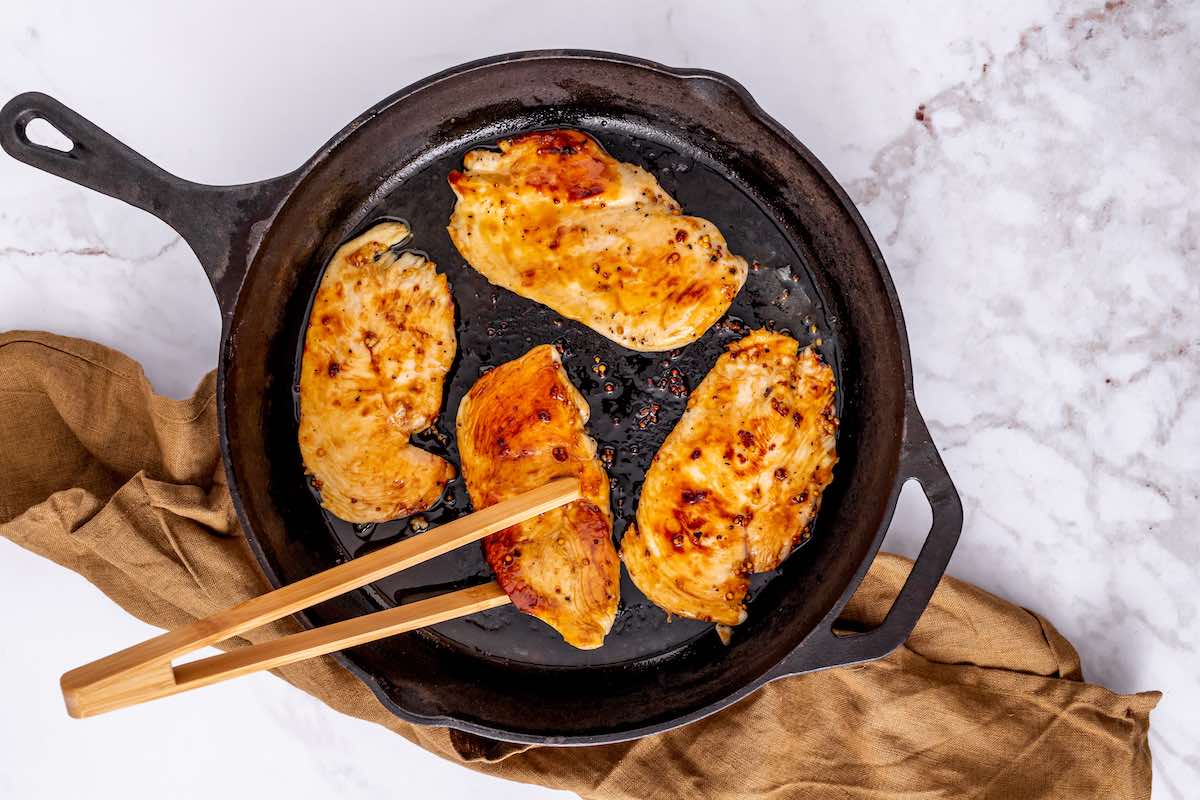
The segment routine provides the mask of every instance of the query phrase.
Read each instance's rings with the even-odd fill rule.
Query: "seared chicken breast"
[[[338,249],[325,271],[312,308],[304,347],[300,388],[299,443],[306,470],[314,476],[323,506],[340,518],[359,523],[389,520],[426,509],[435,503],[455,470],[446,460],[409,444],[410,434],[430,426],[441,408],[444,378],[456,353],[453,304],[447,280],[424,256],[395,250],[410,234],[405,224],[381,223]]]
[[[644,480],[636,518],[622,540],[622,557],[632,580],[650,600],[672,614],[729,625],[743,622],[749,573],[775,569],[807,534],[836,461],[835,381],[831,368],[811,349],[800,350],[796,339],[758,329],[730,346],[690,397],[685,412],[656,455]]]
[[[518,609],[539,618],[556,629],[568,643],[584,650],[599,647],[614,622],[619,596],[619,563],[613,543],[608,477],[596,455],[596,444],[584,431],[590,413],[586,401],[570,381],[553,346],[543,345],[484,374],[461,402],[457,420],[457,439],[464,479],[476,510],[486,507],[561,477],[574,476],[581,480],[583,498],[496,533],[483,540],[484,554],[498,581]]]
[[[450,173],[449,181],[458,199],[447,231],[466,261],[493,283],[545,305],[628,348],[640,351],[663,351],[693,343],[725,313],[747,277],[747,261],[729,252],[724,236],[708,220],[683,215],[680,207],[643,168],[615,160],[591,137],[572,129],[531,133],[499,142],[499,151],[477,150],[465,155],[463,171]]]

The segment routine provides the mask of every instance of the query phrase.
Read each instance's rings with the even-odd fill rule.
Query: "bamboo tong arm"
[[[70,715],[77,718],[87,717],[213,684],[255,672],[275,668],[339,650],[508,604],[510,599],[494,581],[484,584],[287,636],[174,666],[167,662],[152,662],[119,678],[67,690],[64,675],[64,694]]]
[[[68,711],[74,717],[84,717],[162,697],[264,669],[268,669],[505,604],[509,600],[495,583],[466,589],[173,667],[173,660],[413,566],[582,497],[578,479],[561,478],[523,494],[268,593],[65,673],[60,682]]]

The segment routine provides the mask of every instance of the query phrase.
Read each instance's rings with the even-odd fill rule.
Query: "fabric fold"
[[[876,662],[778,680],[725,711],[678,730],[633,742],[588,748],[525,747],[442,729],[411,726],[390,714],[368,688],[328,656],[283,668],[275,673],[341,712],[380,724],[434,753],[485,773],[601,798],[892,798],[926,796],[997,798],[1150,797],[1149,715],[1161,693],[1117,694],[1084,681],[1078,653],[1047,619],[947,576],[904,647]],[[44,333],[10,332],[0,337],[0,535],[83,576],[131,614],[160,628],[176,627],[268,590],[237,524],[218,453],[214,375],[206,376],[191,399],[173,400],[155,395],[137,363],[98,344]],[[901,557],[881,553],[843,615],[848,626],[868,628],[881,622],[912,564]],[[222,644],[228,648],[264,641],[299,630],[289,618]]]

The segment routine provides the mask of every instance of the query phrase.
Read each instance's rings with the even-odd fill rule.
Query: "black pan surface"
[[[455,199],[446,179],[468,149],[496,144],[485,132],[455,143],[454,148],[406,169],[381,199],[359,213],[367,221],[352,233],[388,217],[408,221],[414,236],[400,247],[426,253],[449,278],[457,307],[458,356],[448,378],[443,413],[433,429],[415,437],[415,443],[458,464],[454,422],[460,400],[485,370],[520,356],[537,344],[552,343],[560,347],[569,376],[588,400],[592,416],[588,427],[609,467],[617,541],[635,516],[642,481],[651,459],[684,410],[688,391],[697,385],[726,346],[752,328],[764,327],[793,335],[804,345],[813,344],[837,370],[836,333],[830,328],[806,263],[750,191],[700,152],[622,122],[589,115],[571,119],[572,126],[594,135],[614,157],[646,168],[683,205],[684,213],[711,219],[726,236],[732,250],[753,264],[746,284],[727,315],[695,344],[659,354],[634,353],[538,304],[492,284],[465,263],[445,231]],[[553,629],[509,606],[438,625],[419,634],[480,656],[545,666],[578,667],[661,657],[714,630],[712,624],[668,616],[647,600],[622,570],[621,605],[615,625],[602,648],[585,652],[565,644]],[[417,517],[370,525],[348,524],[297,495],[291,502],[306,518],[319,514],[347,558],[473,511],[461,477],[453,480],[439,505]],[[491,579],[480,547],[474,544],[384,580],[370,587],[381,608]],[[306,325],[297,326],[296,389]],[[754,576],[751,599],[774,573]]]

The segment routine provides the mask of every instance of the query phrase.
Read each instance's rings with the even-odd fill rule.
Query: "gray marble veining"
[[[138,2],[102,10],[77,4],[15,3],[0,18],[0,100],[32,87],[53,93],[168,169],[203,182],[242,182],[289,171],[358,111],[414,79],[469,58],[530,47],[594,47],[723,71],[745,83],[761,104],[809,145],[848,189],[877,237],[902,297],[911,341],[919,402],[964,498],[967,526],[950,571],[1047,616],[1080,648],[1086,676],[1120,691],[1165,690],[1152,721],[1156,797],[1188,798],[1200,781],[1200,672],[1196,588],[1200,578],[1200,247],[1200,2],[1066,2],[852,7],[842,3],[607,3],[613,24],[581,27],[569,7],[545,12],[534,26],[495,3],[472,1],[421,7],[372,8],[373,26],[341,31],[315,3],[178,6]],[[113,786],[122,754],[140,753],[130,790],[207,797],[228,779],[226,751],[257,751],[231,768],[244,791],[287,791],[292,797],[385,797],[396,769],[445,795],[551,796],[451,767],[380,730],[340,717],[265,675],[80,725],[61,713],[54,680],[63,669],[146,634],[80,579],[0,543],[0,604],[14,608],[32,593],[46,600],[13,634],[31,646],[0,668],[4,678],[36,681],[6,711],[23,722],[23,734],[0,724],[0,796],[87,791],[90,776]],[[158,389],[185,396],[215,361],[219,321],[208,285],[188,248],[163,224],[135,210],[30,169],[0,157],[0,328],[41,328],[98,340],[137,357]],[[65,775],[40,743],[53,739],[82,753],[87,768]],[[920,540],[919,515],[904,513],[894,530],[897,545]],[[304,765],[285,776],[261,774],[259,758]],[[366,4],[348,3],[343,14],[365,13]]]

